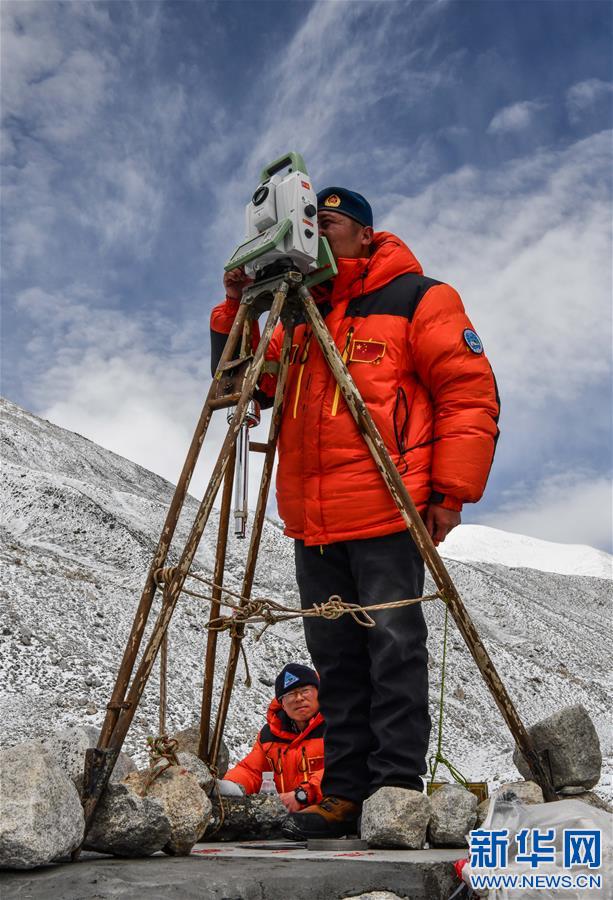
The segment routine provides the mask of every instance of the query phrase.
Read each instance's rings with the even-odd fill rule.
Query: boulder
[[[613,814],[613,804],[600,797],[599,795],[592,791],[587,791],[574,795],[572,799],[581,801],[591,806],[605,811]],[[559,799],[569,799],[567,795],[559,794]]]
[[[503,783],[496,791],[497,795],[504,796],[504,799],[517,799],[526,805],[544,803],[544,798],[542,790],[536,782],[528,780]]]
[[[162,849],[170,855],[188,855],[194,845],[203,835],[210,821],[211,813],[211,802],[199,785],[196,777],[185,769],[178,766],[171,766],[148,785],[149,771],[141,771],[129,774],[124,781],[142,796],[152,797],[160,801],[170,825],[170,838]]]
[[[477,817],[478,798],[465,788],[458,784],[446,784],[433,792],[430,798],[432,812],[428,832],[430,844],[437,847],[462,847],[467,845],[466,835],[474,828]]]
[[[504,783],[496,790],[496,794],[500,796],[504,795],[505,799],[509,799],[516,798],[526,805],[544,803],[544,797],[541,789],[536,782],[530,781],[516,781]],[[477,819],[475,827],[481,827],[487,816],[490,804],[489,798],[480,803],[477,808]]]
[[[230,797],[223,797],[223,822],[220,807],[220,800],[216,792],[213,792],[213,821],[206,840],[225,841],[275,839],[285,840],[280,829],[289,812],[277,795],[256,794],[238,798]]]
[[[380,848],[393,848],[422,849],[425,843],[427,827],[431,816],[431,801],[427,796],[419,792],[397,787],[382,787],[364,802],[362,811],[361,836],[370,846]]]
[[[0,867],[27,869],[45,865],[57,858],[69,855],[82,841],[84,829],[84,816],[77,789],[57,760],[44,750],[40,742],[34,741],[15,746],[0,752],[0,771],[2,775],[2,785],[0,793]]]
[[[141,796],[128,784],[109,783],[96,809],[95,815],[84,845],[86,849],[128,858],[149,856],[163,848],[171,839],[171,826],[161,802],[153,797]]]
[[[172,735],[172,739],[176,740],[178,744],[177,752],[189,752],[198,757],[200,734],[199,726],[192,726]],[[229,751],[227,746],[222,739],[220,746],[217,763],[218,777],[223,778],[229,767]]]
[[[56,758],[76,786],[80,793],[82,789],[86,750],[97,746],[100,732],[96,727],[89,725],[75,725],[66,727],[40,738],[42,745],[50,754]],[[129,773],[136,770],[136,765],[126,753],[120,752],[110,780],[112,782],[122,781]]]
[[[484,822],[488,814],[490,805],[490,798],[487,798],[477,805],[476,816],[475,828],[480,828]]]
[[[582,787],[585,791],[597,784],[601,776],[602,757],[598,735],[587,711],[581,704],[566,707],[528,729],[537,751],[548,751],[554,786],[557,791],[567,787]],[[528,780],[531,776],[531,772],[524,758],[516,747],[513,760],[521,775]]]
[[[177,753],[177,758],[181,766],[196,777],[198,783],[202,790],[209,794],[213,786],[215,779],[206,764],[202,762],[199,757],[187,751],[181,751]]]

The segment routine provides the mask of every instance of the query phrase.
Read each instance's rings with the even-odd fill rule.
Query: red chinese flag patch
[[[386,342],[369,339],[353,340],[350,350],[349,361],[375,364],[380,362],[386,351]]]

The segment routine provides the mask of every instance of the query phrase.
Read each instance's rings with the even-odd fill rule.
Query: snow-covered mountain
[[[173,490],[167,481],[79,436],[48,423],[5,401],[1,401],[2,437],[0,628],[1,742],[5,745],[78,720],[100,725],[147,570]],[[611,581],[599,576],[611,571],[611,556],[586,547],[572,548],[478,526],[461,526],[442,549],[451,573],[526,724],[570,703],[583,702],[595,721],[607,759],[601,791],[606,793],[611,780],[608,671]],[[510,736],[460,636],[452,624],[448,664],[444,747],[447,755],[467,777],[494,781],[515,777]],[[289,660],[308,661],[300,620],[269,628],[258,642],[255,627],[250,627],[244,642],[253,681],[251,689],[245,687],[243,669],[239,669],[226,736],[234,758],[248,749],[262,723],[276,673]],[[169,725],[176,730],[193,723],[199,715],[207,603],[187,596],[179,604],[170,628]],[[275,523],[266,522],[253,594],[299,605],[293,570],[293,547]],[[428,619],[434,744],[436,735],[443,620],[442,604],[425,604]],[[153,676],[127,739],[128,750],[143,753],[146,735],[157,731],[157,682]],[[232,537],[228,547],[227,584],[239,588],[246,545]],[[217,515],[213,513],[197,558],[198,568],[212,572]],[[197,507],[197,500],[189,497],[173,545],[180,550]],[[221,663],[229,640],[223,634],[219,639]]]

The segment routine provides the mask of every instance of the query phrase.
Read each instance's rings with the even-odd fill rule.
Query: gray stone
[[[611,813],[613,813],[613,804],[600,797],[599,795],[592,791],[588,791],[572,796],[572,800],[579,800],[595,808]],[[559,793],[559,799],[569,799],[569,796]]]
[[[477,805],[476,816],[475,828],[480,828],[485,820],[489,811],[490,804],[491,800],[487,798]]]
[[[162,804],[171,828],[170,838],[162,849],[170,855],[188,855],[197,841],[201,839],[208,827],[211,817],[211,802],[199,785],[196,777],[182,767],[171,766],[149,784],[149,771],[130,773],[123,783],[130,785],[137,793],[158,799]]]
[[[477,817],[478,798],[465,788],[458,784],[446,784],[432,793],[430,798],[432,812],[428,831],[430,844],[437,847],[462,847],[467,844],[466,835],[474,828]]]
[[[80,792],[82,788],[85,758],[86,750],[97,746],[99,731],[96,727],[89,725],[72,725],[40,738],[43,747],[57,759]],[[111,776],[111,782],[118,782],[123,780],[127,774],[136,770],[135,764],[127,754],[120,752],[115,767]]]
[[[366,893],[362,893],[358,895],[354,895],[351,897],[345,899],[347,900],[404,900],[398,894],[387,891],[373,891]]]
[[[149,856],[161,850],[171,838],[171,827],[162,804],[158,799],[148,796],[143,797],[136,793],[130,785],[114,783],[108,785],[97,807],[93,822],[84,845],[86,849],[128,858]]]
[[[526,805],[544,803],[544,798],[542,790],[536,782],[529,780],[525,781],[506,782],[501,785],[496,792],[500,797],[504,795],[505,799],[511,799],[516,798]],[[512,797],[507,795],[514,795]]]
[[[533,725],[529,731],[538,752],[548,751],[555,790],[570,786],[581,786],[585,789],[589,789],[598,783],[601,774],[602,758],[598,735],[587,711],[581,704],[564,708],[553,715]],[[531,777],[531,772],[524,758],[516,747],[513,757],[513,761],[522,776],[527,779]]]
[[[239,798],[229,797],[220,798],[223,805],[223,822],[220,805],[220,799],[215,790],[212,795],[213,807],[213,820],[206,836],[206,841],[226,841],[272,839],[285,839],[281,831],[281,826],[289,812],[277,795],[255,794]]]
[[[201,789],[208,794],[213,786],[215,779],[208,767],[199,757],[187,751],[179,751],[177,755],[180,765],[195,776]]]
[[[47,864],[57,858],[70,854],[81,842],[84,829],[84,818],[81,803],[75,786],[57,760],[45,751],[38,741],[15,746],[0,752],[0,770],[2,774],[2,789],[0,793],[0,867],[27,869]]]
[[[431,801],[427,796],[419,792],[397,787],[382,787],[364,802],[362,811],[361,836],[370,846],[380,848],[393,848],[422,849],[425,843],[427,827],[431,816]]]
[[[186,751],[198,756],[200,737],[200,733],[199,726],[190,726],[190,727],[176,733],[171,736],[178,744],[177,752]],[[227,746],[222,739],[220,746],[217,763],[217,777],[223,778],[229,767],[229,751]]]

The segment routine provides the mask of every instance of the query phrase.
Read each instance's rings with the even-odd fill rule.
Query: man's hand
[[[299,812],[303,807],[296,798],[294,792],[287,792],[285,793],[280,793],[279,798],[283,803],[290,813]]]
[[[246,275],[242,268],[236,268],[224,273],[223,284],[228,298],[240,301],[244,287],[251,283],[253,279]]]
[[[437,546],[444,541],[449,532],[461,523],[461,514],[457,511],[447,509],[439,505],[434,504],[430,504],[426,511],[424,519],[426,527],[432,539],[435,546]]]

